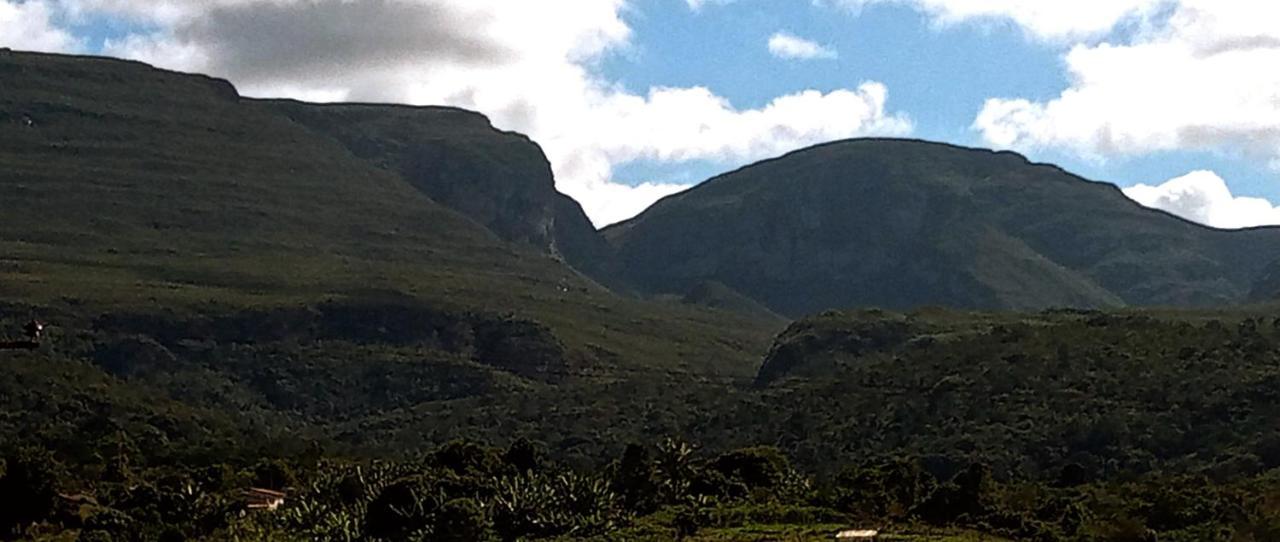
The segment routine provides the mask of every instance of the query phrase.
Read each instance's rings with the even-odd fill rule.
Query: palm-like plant
[[[686,442],[668,438],[659,443],[656,459],[660,498],[666,503],[682,503],[691,496],[691,487],[696,474],[694,460],[695,448]]]
[[[529,536],[540,537],[565,535],[583,536],[608,532],[617,528],[622,515],[617,494],[610,489],[606,480],[598,477],[573,474],[561,474],[553,476],[526,473],[521,475],[503,478],[495,481],[496,492],[493,497],[491,513],[495,527],[500,535],[507,539]]]

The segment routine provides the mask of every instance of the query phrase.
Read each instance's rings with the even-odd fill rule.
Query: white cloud
[[[930,15],[937,24],[945,26],[966,22],[1011,22],[1026,30],[1033,37],[1050,40],[1065,40],[1096,36],[1107,33],[1125,21],[1138,20],[1156,13],[1173,0],[814,0],[815,4],[840,6],[857,11],[874,4],[899,4],[908,5]]]
[[[735,0],[685,0],[689,8],[694,11],[700,11],[704,6],[711,5],[724,5],[737,1]]]
[[[1126,195],[1144,206],[1163,210],[1192,221],[1219,228],[1239,228],[1280,224],[1280,207],[1273,206],[1267,199],[1234,196],[1223,179],[1212,171],[1195,171],[1184,176],[1173,179],[1157,186],[1141,184],[1122,190]]]
[[[667,196],[689,189],[693,185],[650,183],[644,183],[634,186],[630,186],[614,183],[601,183],[586,190],[580,190],[577,199],[584,207],[593,209],[593,222],[598,226],[604,226],[623,221],[637,215],[659,200]]]
[[[989,143],[1000,147],[1028,149],[1047,147],[1072,149],[1083,156],[1101,159],[1169,150],[1211,150],[1257,159],[1264,162],[1280,160],[1280,69],[1280,33],[1280,3],[1245,0],[1182,0],[1166,21],[1124,44],[1077,45],[1064,57],[1072,84],[1059,97],[1046,101],[996,98],[987,102],[973,125]]]
[[[83,49],[83,41],[74,37],[55,23],[54,19],[58,12],[57,6],[43,0],[29,0],[22,2],[3,0],[0,3],[0,46],[23,50],[50,52],[73,52]]]
[[[768,39],[768,49],[773,56],[785,59],[834,59],[839,57],[837,51],[813,41],[798,37],[786,32],[777,32]]]
[[[647,183],[631,186],[614,181],[614,166],[634,160],[673,162],[702,160],[734,165],[832,139],[869,135],[904,135],[912,129],[906,117],[887,111],[885,87],[875,82],[827,93],[804,91],[780,97],[761,108],[739,108],[705,88],[654,88],[643,94],[632,93],[601,77],[596,68],[605,55],[630,47],[631,29],[621,17],[627,0],[559,0],[555,10],[540,2],[502,0],[58,0],[67,17],[109,16],[126,18],[160,31],[108,41],[105,53],[138,59],[168,68],[207,73],[232,80],[244,94],[261,97],[285,96],[318,101],[379,101],[418,104],[445,104],[482,111],[499,127],[527,133],[543,146],[557,175],[558,188],[581,202],[593,221],[602,225],[626,218],[686,185]]]

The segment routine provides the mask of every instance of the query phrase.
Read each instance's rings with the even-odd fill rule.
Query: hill
[[[547,325],[574,350],[600,359],[602,364],[710,364],[745,375],[775,323],[756,325],[724,313],[675,304],[643,303],[615,295],[567,264],[576,262],[585,270],[609,270],[608,259],[589,256],[605,248],[575,203],[555,191],[545,157],[528,138],[495,130],[483,116],[454,109],[364,105],[325,106],[241,99],[226,81],[159,70],[142,64],[109,59],[7,52],[0,55],[0,185],[6,209],[0,218],[0,295],[10,303],[78,306],[83,314],[99,310],[199,311],[214,305],[229,309],[306,305],[336,298],[413,299],[445,310],[506,312]],[[717,327],[733,338],[719,344],[758,345],[712,352],[700,345],[677,353],[668,348],[673,337],[720,336]]]
[[[1280,435],[1269,420],[1278,413],[1273,397],[1280,374],[1280,323],[1272,310],[1181,312],[1123,311],[1051,311],[1025,314],[956,312],[933,309],[916,312],[833,311],[794,323],[778,339],[757,375],[756,385],[765,392],[766,404],[785,405],[796,415],[760,430],[784,442],[795,442],[801,457],[826,457],[852,442],[864,453],[947,453],[981,457],[1000,472],[1050,479],[1068,465],[1090,480],[1109,480],[1118,473],[1191,472],[1222,478],[1249,476],[1280,466]]]
[[[1051,165],[1034,164],[1019,155],[909,140],[866,139],[839,142],[806,149],[719,176],[683,193],[666,198],[636,218],[605,230],[637,285],[652,292],[681,292],[702,281],[715,281],[749,295],[776,312],[793,317],[833,308],[863,307],[908,308],[926,305],[998,309],[1038,309],[1047,307],[1202,306],[1243,301],[1280,246],[1280,229],[1221,231],[1204,227],[1134,204],[1113,185],[1087,181]]]

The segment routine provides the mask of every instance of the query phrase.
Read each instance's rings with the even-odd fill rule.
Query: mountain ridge
[[[665,196],[656,201],[655,205],[669,199],[676,198],[703,185],[757,166],[788,159],[806,152],[845,144],[867,142],[896,143],[915,143],[957,150],[986,152],[996,156],[1007,155],[1022,160],[1027,166],[1051,168],[1082,182],[1101,185],[1113,188],[1123,196],[1123,189],[1118,185],[1110,181],[1094,180],[1072,172],[1055,163],[1034,161],[1015,150],[957,144],[949,142],[908,137],[868,136],[846,138],[819,143],[786,152],[776,156],[755,161],[715,175],[703,182],[676,193]],[[1163,209],[1145,206],[1125,196],[1138,208],[1164,215],[1193,226],[1216,231],[1229,232],[1254,231],[1271,231],[1280,230],[1280,225],[1263,225],[1234,228],[1226,228],[1199,223]],[[639,216],[600,227],[602,232],[621,227]]]
[[[311,104],[294,100],[241,98],[227,80],[152,68],[144,63],[106,58],[8,52],[0,57],[11,87],[27,78],[70,78],[109,94],[90,106],[83,91],[48,95],[30,111],[10,100],[3,117],[26,128],[9,131],[16,150],[40,148],[42,155],[105,151],[99,144],[78,147],[70,131],[59,141],[39,139],[45,117],[108,136],[127,108],[150,108],[150,130],[172,131],[173,144],[198,137],[155,124],[184,107],[173,95],[146,105],[117,91],[154,84],[157,92],[187,84],[248,115],[239,125],[211,119],[204,129],[224,145],[268,156],[252,137],[279,137],[266,146],[284,148],[316,135],[351,157],[324,156],[357,176],[375,175],[392,192],[399,181],[500,239],[562,261],[585,278],[620,294],[683,295],[703,283],[717,283],[762,305],[764,313],[743,302],[729,303],[755,315],[771,312],[793,318],[833,307],[952,305],[961,308],[1034,310],[1051,306],[1110,307],[1129,305],[1207,306],[1257,299],[1267,256],[1280,252],[1280,228],[1216,229],[1137,204],[1110,183],[1086,179],[1052,164],[1032,162],[1021,154],[910,138],[856,138],[824,143],[738,168],[662,200],[632,219],[596,231],[577,202],[556,190],[553,171],[539,145],[526,135],[500,130],[483,114],[452,107],[369,103]],[[189,176],[195,173],[180,153],[141,163]],[[394,226],[382,232],[345,233],[349,249],[368,251],[368,234],[385,237],[404,229]],[[203,226],[186,213],[152,222],[154,230]],[[241,228],[261,220],[260,215],[226,214],[217,218]],[[140,147],[118,144],[110,160],[138,154]],[[319,219],[324,208],[298,214],[299,224]],[[281,177],[317,165],[294,160]],[[231,161],[215,166],[232,176],[245,173]],[[338,198],[345,205],[364,199],[371,206],[381,205],[364,195]],[[318,228],[293,225],[301,233],[312,235]],[[19,182],[18,195],[32,188]]]
[[[861,138],[816,145],[719,175],[689,190],[663,199],[637,217],[602,230],[643,289],[676,292],[699,280],[716,280],[742,292],[752,292],[772,310],[794,317],[827,309],[872,306],[899,308],[933,304],[986,309],[1038,309],[1054,306],[1106,307],[1121,304],[1201,306],[1243,301],[1266,261],[1264,257],[1280,249],[1280,229],[1272,227],[1226,230],[1206,227],[1132,201],[1114,184],[1086,179],[1051,164],[1035,163],[1016,153],[904,138]],[[1020,281],[1040,275],[1057,294],[1036,295],[1036,285],[1010,283],[991,276],[993,270],[1022,268]],[[896,297],[873,292],[876,283],[904,292]],[[975,258],[989,258],[1006,252],[1002,263],[979,265]],[[825,267],[826,274],[812,273],[813,266]]]

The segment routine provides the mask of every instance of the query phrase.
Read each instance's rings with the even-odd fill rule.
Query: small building
[[[278,491],[260,488],[250,488],[244,490],[242,494],[247,510],[275,511],[285,503],[286,493]]]
[[[838,532],[835,536],[835,539],[839,541],[865,541],[878,539],[880,533],[876,530],[846,530]]]
[[[44,324],[37,320],[32,320],[23,326],[23,332],[30,341],[37,344],[40,340],[44,331]]]

